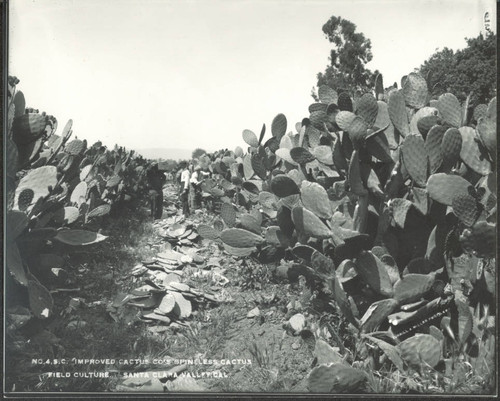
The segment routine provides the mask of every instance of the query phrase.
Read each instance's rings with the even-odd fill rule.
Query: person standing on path
[[[194,172],[191,176],[190,180],[189,199],[189,205],[192,212],[200,207],[201,199],[201,185],[203,178],[200,165],[195,167]]]
[[[147,176],[150,189],[151,215],[154,219],[161,219],[163,211],[163,186],[166,182],[166,178],[163,172],[158,169],[158,163],[153,163],[147,173]]]
[[[181,183],[180,192],[180,198],[182,205],[183,209],[183,213],[185,216],[189,216],[189,208],[188,197],[190,182],[191,175],[192,165],[188,165],[186,164],[183,169],[180,178],[180,185]]]

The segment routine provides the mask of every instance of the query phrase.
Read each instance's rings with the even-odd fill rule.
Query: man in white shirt
[[[201,188],[200,186],[202,182],[201,166],[196,166],[193,173],[191,175],[190,179],[189,200],[189,204],[190,210],[194,210],[200,207],[201,197]]]
[[[183,209],[183,214],[186,216],[190,215],[189,214],[189,209],[188,196],[190,180],[191,174],[190,169],[192,169],[192,165],[189,166],[186,164],[181,174],[181,180],[180,199],[182,203]]]

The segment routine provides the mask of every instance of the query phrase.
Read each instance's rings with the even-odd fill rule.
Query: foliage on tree
[[[333,16],[323,25],[322,29],[325,36],[335,47],[331,49],[329,59],[330,63],[323,72],[317,73],[317,87],[323,85],[327,85],[339,92],[346,91],[350,93],[355,91],[364,92],[372,89],[378,71],[372,72],[364,66],[372,59],[371,46],[371,41],[365,37],[363,33],[356,32],[356,25],[350,21],[339,17]],[[316,96],[313,89],[312,96],[317,100]]]
[[[480,103],[487,103],[492,97],[496,96],[496,34],[489,34],[485,37],[481,34],[476,38],[466,39],[467,47],[456,52],[446,47],[433,55],[420,66],[420,73],[424,76],[428,76],[429,90],[434,97],[447,92],[455,94],[460,101],[464,101],[471,91],[471,105],[476,105]]]
[[[178,162],[174,160],[170,159],[164,160],[160,158],[158,163],[159,167],[159,169],[163,171],[170,172],[177,170],[178,166]]]
[[[204,149],[198,148],[196,148],[192,153],[192,158],[195,159],[196,159],[203,155],[207,153]]]

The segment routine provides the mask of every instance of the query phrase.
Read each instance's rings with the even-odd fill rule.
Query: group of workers
[[[199,208],[201,204],[201,192],[202,194],[201,185],[204,178],[210,174],[203,171],[199,165],[195,167],[193,164],[185,164],[181,170],[179,182],[180,182],[180,198],[182,205],[184,215],[189,216],[191,212]]]
[[[189,216],[191,212],[197,209],[201,206],[201,185],[204,178],[211,174],[203,171],[199,165],[195,166],[190,163],[184,163],[178,172],[176,177],[180,187],[179,197],[182,204],[182,208],[184,216]],[[161,219],[163,210],[163,188],[167,179],[164,173],[158,169],[158,163],[153,163],[147,171],[147,176],[150,190],[149,192],[150,196],[151,216],[155,219]]]

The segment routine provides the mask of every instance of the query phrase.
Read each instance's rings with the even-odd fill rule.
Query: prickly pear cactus
[[[402,342],[397,347],[399,351],[402,359],[410,366],[419,369],[423,364],[434,368],[442,358],[441,342],[431,335],[425,334],[419,334],[409,338]]]
[[[494,258],[496,253],[496,228],[494,224],[491,224],[485,221],[480,221],[472,226],[470,229],[465,229],[460,236],[460,243],[465,250],[483,258]]]
[[[426,275],[422,274],[408,274],[403,277],[394,284],[394,299],[401,304],[410,303],[419,299],[431,289],[435,281],[435,274],[431,273]]]
[[[452,201],[452,206],[454,214],[456,215],[465,226],[470,227],[477,221],[481,214],[482,210],[482,206],[475,197],[470,194],[457,194]]]
[[[335,363],[328,365],[321,365],[313,369],[308,376],[308,388],[311,392],[326,393],[350,393],[362,391],[367,378],[366,374],[363,372],[340,363]]]

